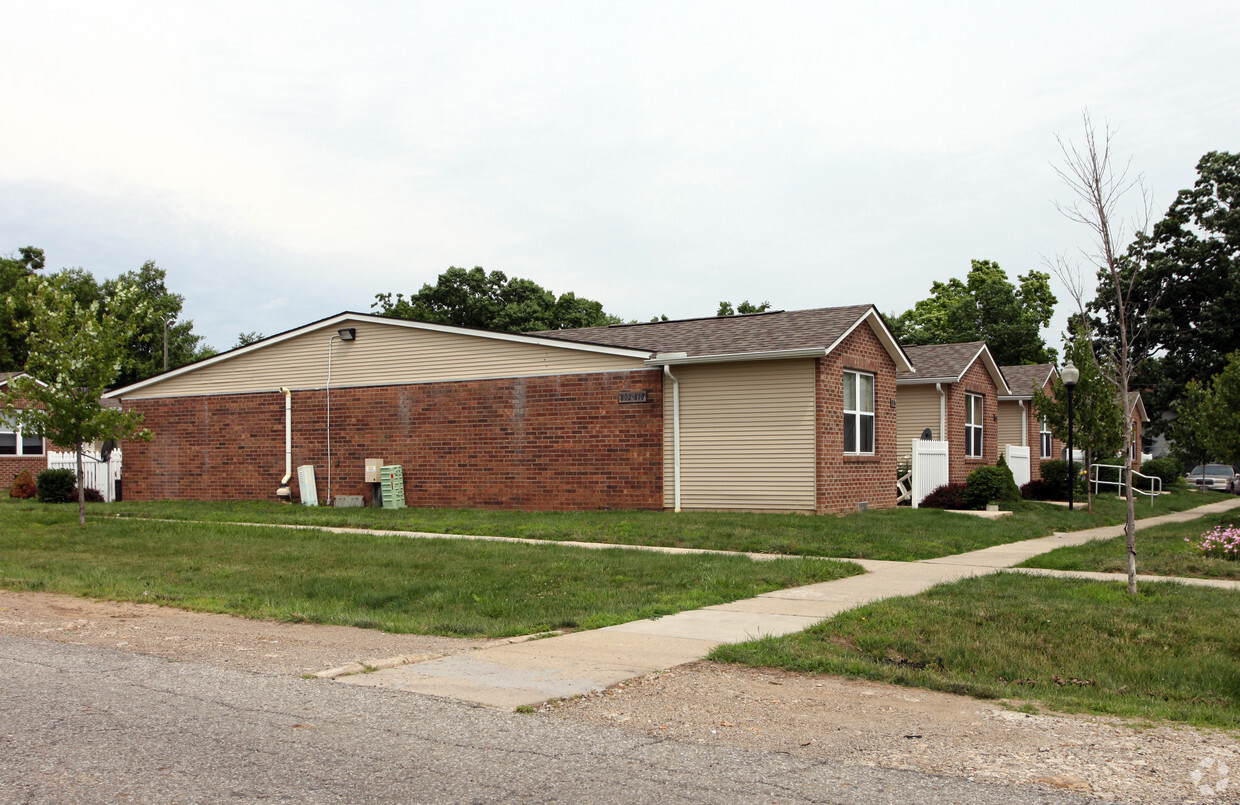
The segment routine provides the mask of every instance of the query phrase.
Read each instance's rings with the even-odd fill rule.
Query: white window
[[[873,454],[875,438],[874,387],[874,375],[853,371],[845,371],[843,388],[844,436],[844,453],[863,454]]]
[[[35,456],[44,455],[44,440],[40,437],[21,433],[15,424],[6,418],[0,420],[0,455],[16,455]]]
[[[1052,454],[1052,436],[1049,425],[1045,417],[1042,417],[1040,425],[1040,436],[1041,450],[1040,454],[1041,458],[1050,458]]]
[[[965,450],[966,457],[981,458],[983,451],[983,395],[971,394],[966,394]]]

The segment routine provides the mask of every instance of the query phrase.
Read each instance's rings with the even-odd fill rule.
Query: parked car
[[[1186,476],[1187,483],[1202,488],[1235,493],[1240,491],[1240,480],[1231,466],[1220,464],[1196,465]]]

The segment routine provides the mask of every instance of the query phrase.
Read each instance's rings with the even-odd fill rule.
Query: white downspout
[[[940,396],[940,419],[939,440],[946,440],[946,410],[945,391],[940,383],[935,382],[935,387]]]
[[[285,467],[286,471],[281,481],[281,485],[276,493],[278,497],[285,498],[291,502],[291,491],[288,486],[291,479],[291,458],[292,454],[291,447],[291,389],[281,386],[280,391],[285,397]]]
[[[1024,400],[1018,400],[1019,405],[1022,410],[1022,415],[1021,419],[1022,425],[1022,446],[1028,447],[1028,411],[1026,408]]]
[[[681,512],[681,447],[679,401],[679,383],[677,379],[671,372],[669,365],[664,364],[664,375],[671,380],[673,385],[673,473],[674,495],[674,512]]]

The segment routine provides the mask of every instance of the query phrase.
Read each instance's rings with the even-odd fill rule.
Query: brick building
[[[949,479],[951,483],[963,483],[971,471],[979,466],[996,464],[999,452],[998,423],[998,399],[1010,393],[1001,371],[984,342],[967,342],[958,344],[906,346],[905,351],[916,370],[899,372],[897,377],[898,433],[901,457],[911,451],[911,442],[929,431],[930,438],[949,442]]]
[[[345,312],[114,391],[109,396],[144,414],[155,440],[124,443],[127,499],[272,499],[286,471],[286,439],[291,466],[310,465],[330,497],[369,493],[363,470],[367,457],[402,465],[408,503],[419,506],[537,509],[732,509],[829,512],[894,506],[896,372],[913,369],[875,307],[866,305],[513,335]]]
[[[1053,381],[1056,369],[1052,364],[1038,364],[1000,367],[1009,387],[1009,394],[1000,396],[998,403],[1000,444],[1012,444],[1030,447],[1030,480],[1041,480],[1041,461],[1051,459],[1063,459],[1064,444],[1052,435],[1044,420],[1035,413],[1033,406],[1034,388],[1042,389],[1046,394],[1053,396]]]
[[[7,488],[22,471],[29,471],[34,478],[48,466],[48,445],[43,438],[21,432],[17,425],[6,418],[0,418],[0,484]],[[0,373],[0,388],[7,386],[10,379],[25,373],[15,372]]]

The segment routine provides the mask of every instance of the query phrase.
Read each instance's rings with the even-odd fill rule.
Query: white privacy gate
[[[1016,485],[1021,488],[1031,480],[1031,447],[1008,444],[1005,448],[1005,454],[1006,462],[1013,475]]]
[[[913,508],[918,508],[921,501],[938,487],[945,485],[949,482],[948,441],[913,440],[911,454],[911,502]]]
[[[97,456],[86,453],[83,457],[83,474],[85,478],[84,487],[99,491],[103,495],[105,502],[114,502],[116,497],[115,492],[116,482],[121,479],[122,456],[120,449],[114,449],[106,463]],[[48,469],[69,469],[77,473],[76,453],[64,452],[48,451]]]

